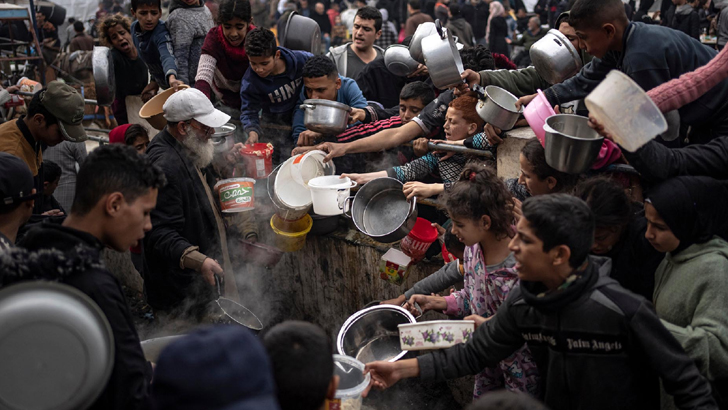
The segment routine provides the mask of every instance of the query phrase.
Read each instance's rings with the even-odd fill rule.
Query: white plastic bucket
[[[327,154],[323,151],[319,150],[315,150],[295,156],[291,160],[291,174],[294,180],[300,184],[305,185],[312,179],[320,176],[329,175],[333,175],[335,172],[334,164],[331,162],[324,164],[323,160]]]
[[[342,178],[336,175],[322,176],[311,179],[308,183],[313,203],[314,212],[319,215],[330,216],[343,214],[344,202],[350,195],[350,189],[358,185],[356,182],[351,180],[347,177]]]

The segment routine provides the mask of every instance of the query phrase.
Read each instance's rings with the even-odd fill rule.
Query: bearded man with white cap
[[[159,191],[156,209],[151,212],[152,230],[148,232],[144,240],[144,249],[147,266],[144,275],[144,285],[148,303],[155,311],[155,317],[164,317],[202,320],[206,312],[206,307],[216,296],[216,276],[227,275],[226,297],[237,299],[232,267],[228,253],[225,227],[212,188],[215,182],[214,172],[211,166],[214,151],[211,139],[215,127],[220,127],[229,121],[230,116],[214,108],[209,99],[200,90],[189,88],[174,93],[163,105],[164,117],[169,123],[153,140],[146,152],[151,161],[162,169],[169,183]]]

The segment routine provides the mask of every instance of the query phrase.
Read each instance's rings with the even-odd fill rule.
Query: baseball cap
[[[82,124],[85,106],[84,99],[75,89],[59,81],[53,81],[48,84],[46,89],[41,91],[41,103],[51,114],[57,118],[60,130],[65,140],[76,142],[86,141],[87,136]]]
[[[22,202],[35,199],[40,193],[32,194],[34,186],[34,179],[32,173],[27,165],[24,161],[17,157],[8,153],[0,152],[0,210],[7,208]]]
[[[213,326],[199,329],[172,343],[162,351],[157,362],[154,375],[154,382],[151,386],[151,399],[154,409],[162,410],[280,410],[276,397],[274,379],[271,365],[267,353],[258,338],[249,330],[240,326]]]
[[[167,99],[163,106],[164,118],[169,122],[174,122],[187,121],[193,119],[208,127],[219,127],[225,124],[230,120],[230,116],[215,108],[207,97],[199,90],[192,88],[187,88],[175,93]]]

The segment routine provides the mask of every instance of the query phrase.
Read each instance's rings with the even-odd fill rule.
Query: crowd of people
[[[187,0],[131,0],[127,16],[123,4],[100,4],[93,30],[77,21],[65,42],[71,52],[88,51],[95,43],[88,30],[111,50],[117,92],[111,109],[117,125],[109,134],[109,144],[86,152],[83,96],[63,81],[52,81],[32,96],[22,117],[0,124],[0,290],[20,282],[46,280],[71,285],[89,296],[106,315],[114,336],[114,363],[110,379],[91,409],[333,409],[340,377],[334,375],[332,337],[315,324],[293,321],[270,325],[259,338],[240,326],[203,326],[224,279],[224,297],[239,300],[234,274],[245,275],[245,261],[229,249],[234,240],[258,241],[261,236],[257,212],[223,213],[214,188],[219,180],[246,174],[239,155],[245,143],[272,143],[276,165],[299,153],[322,149],[339,173],[362,185],[385,176],[401,181],[406,198],[435,199],[439,208],[420,207],[420,215],[442,226],[441,239],[455,258],[396,298],[382,302],[475,321],[476,331],[467,343],[394,362],[367,362],[372,389],[386,389],[405,378],[440,381],[476,374],[471,409],[728,409],[728,242],[722,206],[728,199],[728,70],[726,0],[664,1],[656,13],[651,0],[550,0],[394,1],[339,3],[335,1]],[[517,106],[530,105],[539,90],[557,112],[590,116],[583,100],[614,69],[636,81],[670,119],[670,129],[634,152],[620,148],[611,130],[591,116],[590,124],[606,140],[591,170],[576,175],[551,168],[541,141],[530,138],[519,151],[519,177],[505,180],[497,174],[498,147],[508,135],[479,116],[477,86],[499,86],[519,98]],[[463,83],[445,90],[435,88],[423,63],[407,77],[392,74],[382,58],[388,45],[409,44],[418,25],[438,19],[462,43]],[[197,328],[165,349],[155,365],[146,360],[119,280],[103,263],[104,248],[127,253],[144,281],[144,296],[159,327],[185,322]],[[528,51],[550,27],[560,31],[581,54],[583,69],[560,84],[549,84],[532,64]],[[302,104],[308,99],[335,101],[350,106],[348,129],[336,136],[306,129]],[[281,22],[294,10],[319,24],[324,55],[280,46]],[[154,133],[128,109],[136,98],[146,102],[168,88],[176,90],[162,105],[166,127]],[[235,123],[234,148],[218,153],[211,141],[216,128]],[[482,155],[434,151],[430,143],[468,147]],[[41,39],[58,39],[57,28],[39,16]],[[715,48],[701,43],[700,34],[719,34]],[[6,102],[17,86],[0,91],[0,102]]]

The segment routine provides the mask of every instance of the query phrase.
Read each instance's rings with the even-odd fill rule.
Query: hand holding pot
[[[364,109],[356,108],[351,108],[349,112],[349,119],[348,123],[353,124],[357,122],[363,122],[366,118]]]
[[[397,362],[392,363],[385,361],[377,361],[366,364],[365,373],[370,373],[371,377],[371,383],[372,387],[381,390],[387,389],[398,382],[402,377],[397,370]]]
[[[143,90],[141,96],[143,102],[145,103],[149,101],[150,99],[156,95],[159,89],[159,85],[155,81],[151,81]]]
[[[380,172],[375,172],[359,174],[351,173],[353,174],[342,174],[341,176],[342,178],[347,177],[358,184],[361,185],[365,184],[375,179],[384,177],[388,176],[386,171],[378,171]]]
[[[470,69],[466,69],[461,75],[461,77],[467,84],[471,89],[474,85],[479,85],[481,80],[481,77],[479,73]]]
[[[539,95],[537,94],[538,93],[530,95],[521,97],[516,101],[515,106],[517,109],[521,109],[522,107],[527,105],[534,99]]]
[[[414,153],[415,157],[421,157],[425,155],[429,151],[428,148],[428,144],[429,140],[426,138],[419,138],[414,141],[413,140],[412,146]]]
[[[408,201],[414,197],[424,198],[428,198],[441,193],[444,192],[444,184],[427,184],[420,182],[415,181],[411,181],[404,184],[403,188],[403,192],[406,196]]]
[[[325,143],[317,145],[315,149],[323,151],[327,153],[327,154],[323,161],[324,163],[328,163],[330,161],[334,158],[341,157],[346,155],[346,148],[345,148],[347,144],[326,142]]]
[[[429,75],[429,72],[427,68],[424,64],[419,64],[416,71],[406,77],[409,78],[420,76]]]
[[[605,126],[598,121],[591,114],[589,117],[588,125],[593,129],[601,136],[614,142],[613,136],[609,133]]]
[[[215,281],[214,275],[222,276],[223,270],[216,260],[210,258],[206,258],[200,270],[204,280],[211,286],[215,286],[216,282]]]
[[[502,132],[502,130],[490,124],[485,124],[484,131],[487,141],[493,146],[497,145],[503,142],[503,140],[500,135]]]
[[[310,146],[315,145],[316,141],[322,137],[322,134],[311,130],[307,130],[300,133],[298,139],[297,146]]]
[[[258,143],[259,139],[259,136],[257,132],[253,131],[251,131],[248,135],[248,137],[246,141],[246,144],[253,144]]]
[[[430,310],[443,311],[447,309],[447,303],[444,297],[433,295],[432,296],[420,295],[413,295],[404,306],[404,308],[414,315],[417,316]],[[419,305],[422,311],[421,313],[415,308],[415,303]]]

